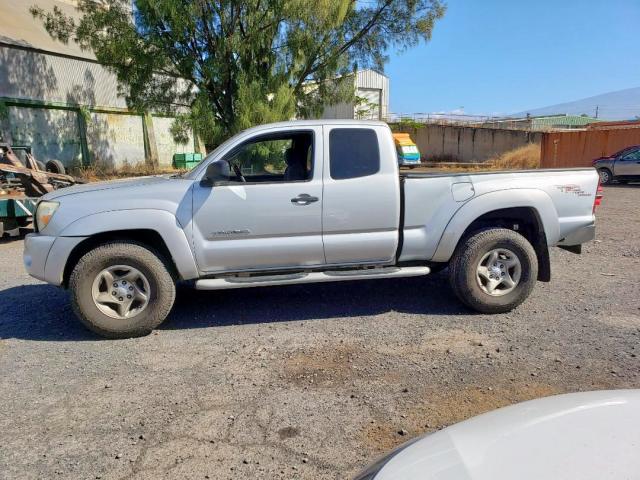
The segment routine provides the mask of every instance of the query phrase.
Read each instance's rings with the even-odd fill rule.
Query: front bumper
[[[557,245],[560,246],[569,246],[580,245],[587,242],[591,241],[595,239],[595,223],[584,226],[572,232],[560,240]]]
[[[68,259],[73,249],[88,237],[60,237],[48,236],[37,233],[32,233],[25,236],[24,246],[23,261],[25,268],[30,275],[38,279],[54,285],[61,285],[63,281],[64,270]]]
[[[34,233],[26,235],[24,243],[23,263],[28,274],[40,280],[45,281],[45,271],[46,261],[50,251],[55,241],[56,237],[46,236]]]

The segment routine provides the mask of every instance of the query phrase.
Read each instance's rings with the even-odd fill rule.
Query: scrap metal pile
[[[81,182],[80,180],[64,173],[64,169],[59,161],[51,162],[60,173],[54,172],[52,167],[46,171],[30,152],[30,148],[25,148],[24,160],[22,162],[8,144],[0,144],[0,190],[9,191],[21,191],[28,197],[39,197],[51,191]]]
[[[0,143],[0,238],[5,232],[16,236],[21,228],[28,228],[31,222],[38,197],[57,189],[73,185],[82,181],[64,173],[64,166],[57,160],[51,160],[45,165],[37,161],[31,152],[31,147],[12,147],[5,143]],[[16,150],[20,153],[22,158],[18,157]]]

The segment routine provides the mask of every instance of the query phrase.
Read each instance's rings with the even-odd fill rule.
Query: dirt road
[[[552,251],[553,281],[538,284],[531,298],[513,313],[495,316],[477,315],[459,306],[446,283],[446,272],[426,278],[283,287],[207,293],[181,290],[170,320],[157,332],[143,339],[103,341],[84,330],[74,318],[65,292],[28,278],[21,265],[22,241],[0,242],[0,478],[139,479],[145,478],[232,479],[252,478],[324,479],[349,478],[379,454],[409,438],[493,408],[526,399],[563,392],[640,386],[640,186],[607,188],[598,217],[598,240],[587,245],[581,256],[556,249]]]

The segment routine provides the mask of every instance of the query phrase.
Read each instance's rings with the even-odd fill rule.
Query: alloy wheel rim
[[[132,318],[143,312],[149,304],[150,290],[149,282],[143,273],[137,269],[126,265],[116,265],[105,268],[95,277],[92,287],[92,296],[95,306],[104,314],[114,319],[123,320]]]
[[[519,283],[522,272],[522,268],[520,260],[516,254],[510,250],[503,248],[496,248],[486,253],[481,259],[476,270],[476,277],[478,284],[483,291],[489,295],[494,296],[503,296],[513,291]]]

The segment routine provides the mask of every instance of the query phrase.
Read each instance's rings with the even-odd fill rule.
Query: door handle
[[[320,199],[318,197],[312,196],[308,194],[299,194],[298,196],[291,199],[292,204],[300,205],[304,206],[314,202],[316,202]]]

